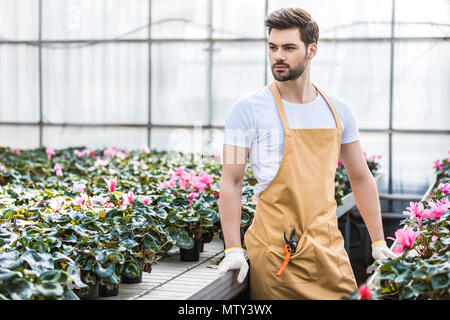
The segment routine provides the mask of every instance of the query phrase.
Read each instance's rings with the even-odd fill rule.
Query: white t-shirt
[[[224,138],[224,144],[249,148],[249,160],[255,177],[258,181],[254,188],[254,193],[257,197],[261,191],[265,189],[276,175],[282,158],[284,147],[284,134],[282,122],[269,87],[265,86],[242,96],[233,104],[228,113],[225,125]],[[289,125],[291,129],[322,128],[336,128],[336,123],[331,110],[322,96],[319,93],[314,101],[303,104],[297,104],[282,100]],[[356,120],[348,104],[338,97],[324,92],[332,102],[339,116],[343,131],[341,145],[359,140],[359,132]]]

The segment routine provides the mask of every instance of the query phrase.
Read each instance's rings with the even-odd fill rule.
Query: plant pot
[[[204,250],[204,244],[203,239],[200,244],[200,252],[203,252]]]
[[[99,294],[99,290],[100,285],[98,280],[95,285],[89,285],[88,292],[86,295],[82,296],[81,296],[77,294],[81,291],[80,290],[76,290],[77,297],[78,295],[81,300],[98,300]]]
[[[132,284],[137,283],[141,283],[142,281],[143,269],[143,265],[144,265],[143,261],[141,261],[139,262],[140,266],[140,271],[139,276],[132,278],[130,278],[122,274],[121,277],[121,282],[123,283]]]
[[[119,287],[117,284],[113,289],[109,289],[105,286],[101,285],[99,287],[99,295],[100,297],[104,297],[117,296],[119,293]]]
[[[180,260],[183,261],[199,261],[200,253],[201,241],[202,243],[201,239],[197,239],[199,240],[194,240],[194,244],[193,248],[189,249],[184,249],[180,248]]]

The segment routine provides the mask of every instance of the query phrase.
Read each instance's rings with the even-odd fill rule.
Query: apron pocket
[[[335,267],[338,267],[343,278],[344,277],[354,277],[353,271],[346,251],[344,245],[344,240],[341,233],[336,224],[328,223],[329,235],[329,246],[330,250],[334,256],[335,263]]]
[[[270,268],[271,274],[268,285],[275,285],[284,283],[288,285],[297,282],[310,282],[318,279],[315,248],[313,244],[310,240],[305,231],[300,238],[295,253],[290,258],[288,265],[282,274],[278,277],[276,274],[282,266],[284,259],[284,248],[276,248],[273,246],[269,246],[268,265]]]

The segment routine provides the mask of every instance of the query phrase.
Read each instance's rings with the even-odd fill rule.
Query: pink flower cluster
[[[167,189],[172,187],[179,186],[188,192],[187,198],[191,200],[199,197],[202,192],[209,186],[213,190],[215,190],[211,184],[213,180],[213,175],[209,175],[203,170],[197,175],[194,173],[190,174],[185,171],[185,167],[180,167],[176,169],[176,172],[170,169],[168,174],[171,179],[164,181],[158,185],[158,187]],[[220,192],[217,192],[213,195],[218,196]]]
[[[439,186],[439,188],[443,193],[447,195],[450,194],[450,184],[448,183],[442,184],[442,182]]]
[[[415,240],[419,237],[420,233],[420,231],[415,231],[410,227],[405,230],[401,229],[400,229],[395,232],[396,239],[395,239],[391,237],[387,237],[387,239],[396,240],[397,240],[397,244],[394,250],[394,252],[398,254],[403,252],[405,248],[410,249],[412,248]]]
[[[54,165],[54,169],[55,171],[57,176],[62,176],[63,174],[61,166],[57,163]]]
[[[418,203],[414,202],[410,202],[410,207],[407,207],[408,211],[403,211],[403,214],[416,217],[418,221],[418,225],[421,227],[422,219],[440,219],[443,213],[447,212],[450,207],[450,203],[446,197],[441,201],[437,200],[437,202],[429,201],[428,205],[432,208],[430,209],[425,209],[423,203],[419,202]]]
[[[108,158],[112,158],[117,157],[122,160],[126,158],[128,155],[128,151],[123,151],[125,152],[120,151],[117,146],[116,147],[115,145],[110,148],[104,150],[103,155]]]
[[[49,162],[50,161],[52,156],[56,154],[55,153],[54,149],[50,148],[47,148],[45,152],[46,152]]]
[[[442,166],[444,163],[438,160],[437,160],[433,162],[433,168],[439,169],[441,173],[444,173],[444,171],[442,167]]]
[[[81,158],[82,157],[88,156],[95,157],[95,152],[92,151],[88,149],[85,149],[81,151],[77,150],[74,150],[73,152],[75,155],[76,156]]]

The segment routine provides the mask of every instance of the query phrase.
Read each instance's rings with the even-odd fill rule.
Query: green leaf
[[[431,278],[431,284],[434,290],[438,289],[447,288],[450,284],[449,274],[447,273],[443,274],[439,274],[435,275]]]
[[[8,209],[2,212],[4,213],[2,215],[4,219],[9,219],[7,220],[13,219],[11,218],[15,215],[15,211],[12,209]]]
[[[46,297],[58,297],[63,295],[64,291],[64,290],[60,284],[56,282],[46,282],[39,284],[35,287],[39,292],[41,294]]]
[[[95,267],[95,271],[99,277],[104,278],[109,278],[114,274],[115,270],[115,264],[110,262],[108,262],[107,265],[107,267],[103,267],[102,265],[98,263]]]
[[[185,249],[189,249],[193,248],[194,244],[194,243],[193,239],[189,236],[189,233],[185,230],[180,228],[174,236],[174,238],[176,242],[175,244],[180,248]]]
[[[11,297],[11,299],[16,300],[32,300],[33,290],[34,287],[32,283],[24,279],[20,278],[11,278],[3,282],[2,287],[2,292],[8,292]]]
[[[43,272],[54,268],[53,259],[51,255],[52,254],[44,253],[39,253],[31,249],[23,253],[21,257],[32,269],[36,271]]]
[[[15,276],[20,276],[20,272],[12,271],[8,269],[0,267],[0,281],[2,281],[6,280]]]
[[[39,280],[41,283],[50,282],[57,282],[63,285],[66,284],[69,279],[69,275],[65,272],[60,270],[50,270],[43,273],[39,276]]]

